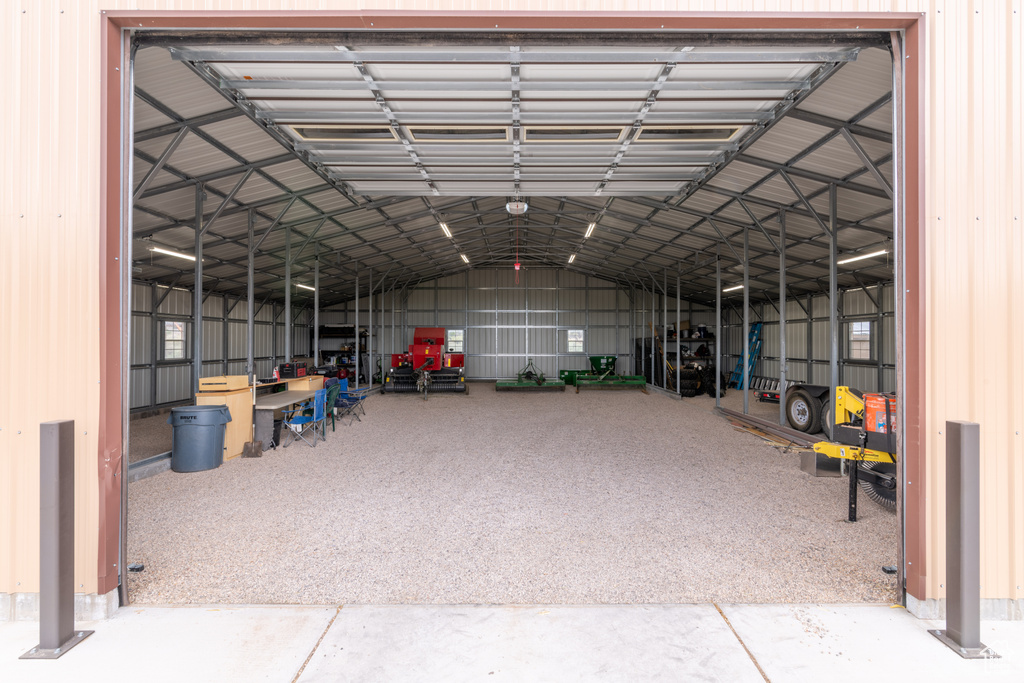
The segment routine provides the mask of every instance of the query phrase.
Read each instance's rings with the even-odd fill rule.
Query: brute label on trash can
[[[176,472],[194,472],[214,469],[223,464],[225,425],[232,420],[227,405],[204,405],[202,406],[185,406],[173,408],[167,422],[172,425],[172,438],[171,469]]]

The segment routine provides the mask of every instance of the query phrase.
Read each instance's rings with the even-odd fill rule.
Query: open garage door
[[[346,311],[340,322],[359,328],[358,310],[368,314],[370,356],[388,361],[409,339],[389,340],[384,309],[374,325],[375,304],[388,305],[394,329],[396,291],[407,316],[422,292],[434,291],[434,311],[463,315],[470,378],[508,377],[527,353],[501,335],[512,327],[551,334],[551,353],[533,351],[545,373],[565,368],[570,328],[610,339],[607,351],[634,365],[634,339],[645,335],[635,312],[667,310],[670,300],[707,312],[742,274],[744,287],[724,302],[735,313],[757,307],[765,321],[794,304],[806,315],[805,382],[819,378],[821,314],[813,309],[824,298],[835,311],[838,292],[863,292],[873,305],[879,341],[868,375],[880,390],[896,388],[893,295],[893,76],[888,33],[800,34],[559,32],[336,32],[310,33],[165,31],[138,33],[134,63],[133,277],[152,305],[134,311],[156,336],[167,322],[187,324],[181,339],[192,354],[171,359],[153,336],[150,355],[133,364],[132,409],[150,408],[190,399],[200,378],[217,373],[265,377],[278,361],[317,353],[321,309]],[[520,265],[547,289],[584,300],[577,307],[541,307],[515,295]],[[765,374],[776,374],[801,345],[796,339],[788,352],[764,353]],[[462,289],[466,304],[440,305],[438,291]],[[494,289],[494,307],[473,305],[472,290]],[[742,354],[742,336],[722,350],[723,366]],[[472,344],[482,329],[493,329],[494,350]],[[559,314],[582,314],[583,323],[566,323]],[[605,313],[604,323],[588,320],[593,311]]]

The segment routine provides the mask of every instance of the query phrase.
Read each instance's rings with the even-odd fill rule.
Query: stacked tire
[[[679,392],[682,397],[694,397],[701,391],[702,383],[702,375],[700,370],[685,368],[680,370],[680,383]]]
[[[715,398],[716,386],[716,371],[714,367],[707,366],[702,369],[702,387],[706,394]],[[724,397],[726,392],[726,379],[723,375],[720,379],[720,397]]]

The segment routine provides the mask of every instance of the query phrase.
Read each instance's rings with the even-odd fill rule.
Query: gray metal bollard
[[[94,632],[74,630],[74,420],[43,422],[40,427],[40,644],[23,655],[19,659],[57,659]]]
[[[980,642],[980,426],[976,423],[947,420],[946,425],[946,622],[946,629],[929,631],[937,638],[965,659],[996,658],[1000,656]]]

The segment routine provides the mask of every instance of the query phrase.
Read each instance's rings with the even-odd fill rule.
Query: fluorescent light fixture
[[[461,259],[466,263],[468,264],[470,262],[465,254],[460,254]]]
[[[195,256],[177,252],[174,251],[156,247],[151,247],[150,251],[156,252],[170,256],[181,258],[187,260],[194,261],[196,260]]]
[[[440,222],[439,224],[443,231],[446,236],[446,237],[451,238],[452,236],[450,231],[449,228],[445,222]]]
[[[841,265],[866,259],[886,254],[889,252],[886,250],[881,250],[875,252],[864,254],[849,258],[843,260],[837,261],[837,265]]]
[[[585,239],[589,238],[593,232],[596,226],[596,222],[591,222],[588,226],[588,228],[585,235]]]
[[[312,291],[315,291],[315,288],[307,285],[297,283],[296,285],[297,287]]]
[[[571,254],[568,260],[568,264],[569,262],[570,264],[574,262],[576,255],[577,254]]]
[[[722,290],[723,293],[728,292],[734,291],[738,290],[743,289],[744,286],[742,284],[727,288]]]

